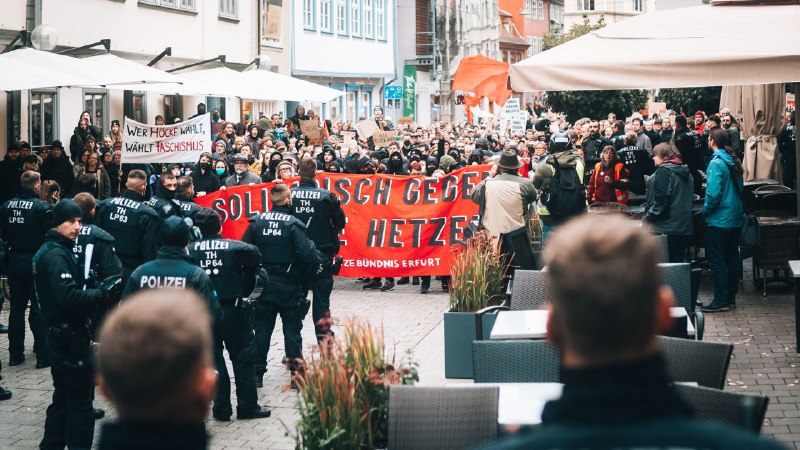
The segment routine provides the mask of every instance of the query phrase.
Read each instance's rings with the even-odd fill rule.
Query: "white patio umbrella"
[[[23,48],[0,54],[0,74],[5,75],[0,78],[0,89],[7,90],[32,89],[39,87],[102,86],[124,83],[164,81],[160,79],[150,79],[154,75],[149,75],[142,79],[142,73],[134,73],[125,68],[114,65],[104,65],[88,59],[80,59],[38,50],[31,48]]]
[[[731,4],[687,8],[650,12],[608,26],[511,65],[509,78],[514,91],[552,90],[600,90],[702,86],[769,84],[800,80],[800,5],[751,5]]]
[[[320,103],[327,103],[336,98],[345,95],[345,92],[290,76],[259,69],[240,72],[245,84],[239,86],[247,93],[244,98],[265,99],[283,101],[304,101]]]
[[[138,80],[143,83],[147,82],[152,83],[180,83],[180,77],[164,71],[117,56],[109,53],[98,55],[82,59],[84,61],[90,61],[101,65],[104,67],[112,67],[116,70],[123,70],[128,74],[131,79]]]

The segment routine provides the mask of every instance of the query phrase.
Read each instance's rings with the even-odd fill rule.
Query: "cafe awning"
[[[800,81],[800,4],[721,4],[650,12],[613,24],[511,65],[510,80],[513,91],[554,90],[602,90],[699,86],[718,86],[763,84]]]
[[[111,67],[115,70],[121,70],[127,73],[129,78],[136,80],[142,83],[181,83],[180,77],[167,72],[108,53],[102,54],[82,59],[82,61],[90,61],[101,65],[104,67]]]

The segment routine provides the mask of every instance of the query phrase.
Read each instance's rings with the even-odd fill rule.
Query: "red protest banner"
[[[491,165],[465,167],[441,178],[383,175],[317,174],[317,184],[339,196],[347,218],[347,225],[340,235],[343,264],[340,275],[350,277],[381,277],[423,275],[448,275],[453,255],[452,249],[462,241],[469,222],[478,216],[478,206],[470,200],[470,195],[475,186],[488,175]],[[269,191],[276,183],[272,182],[250,186],[240,186],[226,189],[195,199],[198,205],[215,209],[223,219],[223,237],[240,239],[247,227],[249,218],[269,210]],[[299,179],[286,180],[290,186],[298,184]]]

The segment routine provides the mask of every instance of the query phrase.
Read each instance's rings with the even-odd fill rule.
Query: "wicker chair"
[[[588,206],[587,212],[591,214],[621,213],[625,212],[629,209],[627,205],[614,202],[596,202]]]
[[[763,185],[757,188],[753,192],[756,194],[762,194],[767,193],[778,192],[791,191],[791,188],[783,185],[777,184],[770,185]]]
[[[513,284],[511,289],[510,306],[511,310],[531,310],[542,309],[549,304],[549,278],[546,272],[535,270],[515,270]]]
[[[658,265],[661,269],[663,283],[671,287],[674,294],[677,306],[683,307],[686,311],[696,330],[696,339],[702,340],[704,329],[704,314],[700,311],[696,311],[696,300],[699,293],[700,278],[702,274],[702,269],[692,269],[689,263],[662,263]]]
[[[761,197],[758,202],[759,206],[759,210],[772,210],[783,211],[792,216],[797,216],[797,191],[784,191],[765,195]]]
[[[495,440],[498,435],[498,410],[499,386],[449,387],[395,386],[389,387],[388,435],[388,448],[392,450],[405,450],[445,449],[460,450]]]
[[[695,418],[701,421],[714,421],[756,433],[760,433],[769,401],[769,397],[743,394],[704,387],[681,385],[675,385],[675,389],[685,402],[691,406],[695,413]]]
[[[542,340],[498,340],[496,341],[473,341],[474,383],[519,383],[542,382],[560,382],[560,359],[558,350]]]
[[[733,349],[733,345],[659,336],[659,347],[667,368],[668,375],[672,381],[689,382],[696,382],[701,386],[719,389],[723,389]]]
[[[654,236],[658,241],[658,245],[661,250],[661,257],[660,262],[665,263],[669,262],[669,252],[668,237],[665,235],[658,234]]]
[[[761,240],[754,253],[753,266],[754,273],[762,284],[762,296],[767,297],[766,289],[768,271],[788,270],[788,261],[798,259],[800,255],[800,247],[798,243],[800,238],[800,228],[792,224],[782,225],[760,226]],[[763,278],[758,277],[763,270]]]

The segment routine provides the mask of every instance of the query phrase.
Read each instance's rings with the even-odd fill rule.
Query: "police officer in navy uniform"
[[[10,292],[9,341],[10,366],[20,365],[25,361],[24,350],[25,328],[25,311],[30,301],[29,323],[33,334],[33,345],[37,358],[36,368],[48,367],[48,355],[45,336],[46,326],[34,293],[32,270],[32,259],[44,241],[49,226],[51,206],[38,198],[38,194],[41,184],[41,178],[37,172],[27,171],[20,176],[21,188],[19,196],[5,202],[0,208],[0,234],[4,242]]]
[[[94,384],[90,346],[91,337],[88,326],[89,317],[98,307],[102,307],[108,299],[116,297],[121,286],[121,278],[113,277],[102,281],[97,288],[85,288],[85,281],[72,250],[81,227],[82,211],[72,200],[63,200],[56,205],[53,211],[52,227],[46,234],[46,240],[33,258],[33,276],[37,296],[48,325],[47,335],[54,389],[52,403],[47,410],[44,435],[40,445],[40,449],[87,449],[91,448],[94,428],[92,404]]]
[[[301,178],[299,186],[291,190],[293,215],[306,225],[308,237],[313,241],[316,247],[325,257],[329,261],[336,256],[340,248],[339,233],[344,229],[346,222],[346,217],[341,207],[339,198],[327,190],[316,186],[315,178],[317,169],[316,163],[313,159],[301,161],[298,166],[298,173]],[[332,265],[326,264],[326,269],[314,276],[310,283],[310,287],[313,294],[312,316],[315,327],[315,332],[319,343],[330,331],[330,326],[324,322],[330,315],[330,297],[333,287],[333,280]],[[304,286],[305,295],[309,291],[308,286]]]
[[[257,301],[255,320],[256,358],[256,379],[261,380],[266,370],[267,358],[271,336],[279,313],[282,321],[286,355],[292,375],[297,371],[302,369],[302,340],[301,336],[302,322],[309,309],[309,302],[302,293],[302,285],[310,280],[320,267],[321,260],[313,242],[307,237],[305,224],[292,215],[292,198],[288,187],[283,184],[278,184],[270,190],[270,199],[273,206],[272,210],[252,218],[242,240],[259,248],[262,254],[262,265],[269,274],[269,287]]]
[[[83,192],[76,195],[73,200],[82,209],[82,224],[73,250],[77,258],[79,269],[83,272],[87,287],[92,288],[101,280],[115,276],[122,276],[123,269],[122,264],[115,252],[115,238],[98,226],[93,224],[96,204],[95,199],[91,194]],[[107,311],[101,311],[99,315],[92,319],[91,327],[93,336],[104,316]]]
[[[223,239],[221,235],[221,220],[217,212],[203,207],[193,218],[204,239],[190,243],[189,253],[195,261],[210,277],[223,311],[223,317],[215,345],[221,350],[223,345],[227,349],[232,362],[236,385],[237,405],[237,419],[264,418],[270,416],[270,411],[258,405],[254,367],[254,334],[251,317],[255,302],[248,298],[255,288],[257,271],[263,257],[257,247],[235,240]],[[216,361],[219,376],[212,414],[215,419],[227,422],[232,414],[230,395],[230,380],[224,359]]]
[[[190,176],[182,176],[177,179],[177,185],[175,193],[174,203],[177,204],[181,211],[183,217],[192,218],[203,208],[194,202],[194,198],[195,194],[193,180]]]
[[[162,220],[168,217],[173,216],[183,217],[180,207],[174,201],[177,185],[177,176],[168,170],[164,170],[158,180],[155,195],[148,200],[147,204],[154,209]]]
[[[145,172],[137,169],[129,173],[126,187],[121,196],[103,200],[97,204],[97,211],[95,215],[95,224],[112,235],[115,239],[115,247],[116,253],[123,265],[123,278],[125,282],[132,271],[142,264],[155,258],[158,250],[159,215],[145,203],[144,194],[147,188],[147,176]]]
[[[691,174],[694,180],[694,194],[702,194],[702,185],[704,176],[700,173],[705,171],[706,165],[705,155],[706,149],[701,140],[701,135],[689,127],[685,116],[679,115],[674,118],[674,128],[673,143],[678,149],[684,163],[688,165]]]

